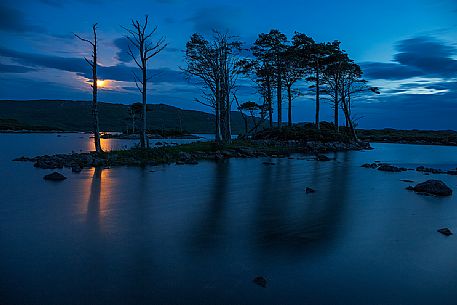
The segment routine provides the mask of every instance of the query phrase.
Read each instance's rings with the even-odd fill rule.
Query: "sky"
[[[158,27],[154,39],[164,36],[169,46],[150,61],[151,81],[148,92],[148,102],[168,104],[185,109],[212,111],[194,100],[200,96],[200,88],[183,77],[180,68],[184,66],[184,51],[186,42],[194,32],[209,36],[214,28],[239,36],[248,48],[259,34],[277,28],[291,38],[295,31],[305,33],[320,42],[340,40],[343,48],[361,66],[370,85],[380,87],[381,95],[360,97],[352,103],[360,128],[457,129],[457,0],[395,0],[373,1],[363,0],[339,1],[335,0],[321,1],[296,0],[282,1],[241,0],[225,1],[193,0],[141,0],[131,1],[109,0],[1,0],[0,8],[0,99],[58,99],[91,100],[90,80],[91,71],[83,57],[90,57],[90,46],[74,37],[73,33],[91,39],[91,26],[98,22],[99,54],[99,77],[104,80],[99,95],[99,101],[129,104],[142,100],[133,81],[134,65],[126,53],[127,47],[124,27],[128,27],[132,19],[142,20],[147,13],[152,24]],[[295,122],[312,121],[314,114],[314,102],[305,83],[298,88],[305,94],[293,102],[293,118]],[[240,101],[260,100],[248,80],[241,82]],[[323,101],[322,119],[331,121],[332,111],[330,105]]]

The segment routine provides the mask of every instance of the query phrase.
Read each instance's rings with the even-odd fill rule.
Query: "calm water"
[[[16,156],[87,150],[92,147],[87,135],[67,134],[60,137],[50,134],[0,135],[0,304],[399,304],[457,304],[457,236],[445,237],[435,231],[446,226],[457,233],[457,194],[448,198],[423,197],[404,190],[407,185],[399,179],[411,179],[417,182],[436,177],[444,181],[457,193],[457,176],[425,176],[416,172],[386,173],[359,167],[363,163],[378,160],[410,167],[421,165],[448,168],[457,168],[457,147],[378,144],[373,151],[331,154],[337,161],[321,162],[306,160],[273,159],[274,166],[262,165],[270,159],[233,159],[223,163],[202,162],[198,165],[137,168],[124,167],[101,170],[84,170],[80,175],[64,170],[69,179],[60,183],[45,182],[41,177],[50,171],[33,168],[32,163],[17,163],[9,161]],[[133,141],[107,140],[102,143],[107,148],[120,148],[132,145]],[[268,279],[266,290],[251,282],[258,274]],[[317,190],[315,194],[305,194],[304,189],[307,185]]]

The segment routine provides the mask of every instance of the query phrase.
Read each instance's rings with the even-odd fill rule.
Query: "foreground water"
[[[408,185],[399,179],[410,179],[419,182],[433,178],[442,179],[457,193],[457,177],[444,175],[425,176],[416,172],[386,173],[359,167],[364,163],[377,160],[408,167],[422,165],[446,169],[457,167],[457,147],[446,147],[388,144],[375,144],[372,151],[331,154],[335,161],[319,162],[308,160],[272,159],[276,165],[266,166],[261,163],[270,159],[232,159],[223,163],[202,162],[198,165],[137,168],[125,167],[100,170],[88,169],[79,174],[63,170],[69,179],[60,183],[45,182],[41,177],[50,171],[33,168],[31,163],[10,162],[14,157],[86,150],[92,147],[88,135],[66,134],[59,137],[52,134],[0,135],[0,304],[369,304],[455,304],[457,297],[457,236],[444,237],[435,230],[446,226],[457,233],[457,194],[447,198],[422,197],[403,189]],[[104,148],[121,148],[132,145],[133,141],[103,140]],[[259,275],[269,280],[265,289],[252,283],[252,279]],[[308,186],[318,190],[313,194],[305,194],[304,189]]]

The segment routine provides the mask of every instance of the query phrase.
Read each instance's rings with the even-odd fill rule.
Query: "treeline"
[[[222,144],[229,143],[231,139],[230,118],[230,110],[235,102],[246,122],[246,134],[255,131],[267,120],[270,127],[274,127],[274,112],[276,112],[276,123],[280,128],[283,124],[283,103],[287,100],[287,125],[292,126],[293,100],[298,96],[312,93],[315,97],[315,127],[320,130],[320,111],[322,98],[329,99],[334,110],[334,126],[339,131],[339,114],[340,108],[344,114],[346,125],[351,131],[354,140],[357,140],[352,112],[352,103],[354,95],[366,93],[380,93],[378,88],[369,86],[362,77],[363,71],[340,46],[340,41],[319,43],[307,35],[296,32],[291,39],[274,28],[268,33],[261,33],[252,46],[246,48],[237,37],[215,31],[213,37],[207,38],[197,33],[192,35],[186,46],[186,66],[184,70],[189,79],[198,79],[202,86],[203,98],[195,100],[213,108],[216,115],[216,140]],[[261,103],[251,101],[239,102],[237,96],[238,80],[241,76],[253,81],[261,98]],[[252,120],[252,128],[248,130],[248,119]]]
[[[334,112],[334,126],[339,131],[339,113],[341,109],[344,114],[346,125],[351,131],[353,139],[357,140],[351,108],[354,95],[369,92],[379,93],[378,88],[369,86],[362,77],[363,71],[340,46],[340,41],[326,42],[317,42],[307,35],[297,32],[290,38],[274,28],[268,33],[261,33],[252,46],[246,47],[237,37],[216,31],[209,39],[198,33],[193,34],[186,44],[185,57],[186,66],[182,69],[189,80],[196,79],[201,87],[203,95],[195,101],[213,108],[215,115],[215,129],[216,141],[220,144],[230,143],[232,136],[230,113],[235,103],[245,122],[245,135],[255,131],[267,121],[270,127],[274,127],[274,111],[277,116],[276,123],[280,128],[283,124],[283,102],[287,100],[287,124],[292,127],[292,101],[298,96],[311,93],[315,95],[315,127],[320,130],[320,112],[322,98],[330,99]],[[167,45],[164,38],[154,39],[157,27],[150,28],[148,16],[141,22],[133,19],[129,27],[123,27],[128,41],[128,54],[138,69],[138,74],[134,72],[132,78],[142,97],[142,102],[132,105],[129,115],[132,121],[132,131],[135,132],[135,120],[141,121],[139,130],[142,148],[149,147],[146,131],[147,93],[147,83],[152,81],[148,76],[148,64],[151,59],[162,51]],[[92,102],[93,128],[96,152],[101,152],[97,99],[98,80],[97,75],[97,23],[92,26],[93,38],[87,39],[75,34],[78,39],[89,44],[92,52],[92,58],[86,60],[92,70]],[[245,101],[241,103],[237,96],[240,78],[249,79],[255,86],[262,102]]]

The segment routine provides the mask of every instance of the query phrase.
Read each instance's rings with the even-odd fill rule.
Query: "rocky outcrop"
[[[61,181],[67,179],[65,176],[57,172],[53,172],[53,173],[46,175],[42,178],[45,180],[56,181]]]
[[[428,181],[421,183],[420,183],[413,187],[409,187],[406,189],[415,191],[417,193],[421,193],[433,195],[438,196],[451,196],[453,192],[451,188],[448,187],[445,183],[440,180],[428,180]]]
[[[446,236],[449,236],[453,234],[449,228],[442,228],[440,229],[439,229],[436,231]]]
[[[267,284],[267,280],[263,277],[262,276],[258,276],[253,279],[253,283],[255,283],[257,285],[261,286],[262,288],[266,288]]]
[[[379,171],[392,172],[398,172],[407,171],[407,169],[402,167],[397,167],[392,165],[386,164],[382,164],[377,168]]]

